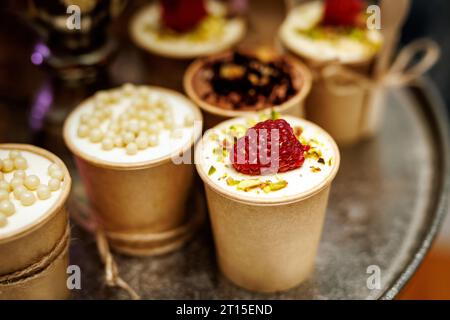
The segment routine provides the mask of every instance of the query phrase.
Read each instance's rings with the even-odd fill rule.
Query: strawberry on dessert
[[[348,27],[357,26],[359,21],[359,17],[363,14],[365,5],[363,0],[326,0],[324,4],[324,13],[321,24],[325,26],[346,26]]]
[[[199,24],[207,15],[207,13],[205,5],[204,0],[161,0],[162,20],[164,26],[177,32],[186,32],[190,30]]]
[[[303,146],[296,137],[292,128],[286,120],[282,119],[271,120],[270,119],[259,123],[248,130],[245,136],[238,139],[234,144],[233,151],[230,155],[233,167],[240,173],[251,175],[269,174],[285,172],[298,168],[304,163],[304,152],[308,150],[309,146]]]

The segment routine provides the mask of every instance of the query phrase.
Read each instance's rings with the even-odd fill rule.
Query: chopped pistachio
[[[227,183],[227,185],[232,186],[234,186],[240,183],[240,181],[238,180],[233,179],[232,177],[228,177],[226,181]]]
[[[241,190],[248,191],[254,188],[259,186],[261,183],[262,182],[258,179],[247,179],[239,182],[238,186],[237,184],[237,189]]]
[[[331,166],[332,166],[332,159],[331,157],[328,161],[328,165]]]
[[[310,167],[312,172],[316,173],[321,171],[321,168],[313,166]]]
[[[215,173],[216,172],[216,168],[213,166],[211,166],[208,172],[208,174],[209,176]]]

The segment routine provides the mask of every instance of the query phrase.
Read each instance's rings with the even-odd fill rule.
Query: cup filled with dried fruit
[[[263,49],[250,51],[245,49],[237,51],[223,53],[193,62],[187,70],[184,77],[184,87],[187,94],[203,111],[205,119],[205,127],[210,128],[224,120],[267,109],[272,109],[282,113],[298,116],[303,116],[303,103],[311,88],[311,75],[307,67],[297,60],[289,56],[279,55],[270,50]]]

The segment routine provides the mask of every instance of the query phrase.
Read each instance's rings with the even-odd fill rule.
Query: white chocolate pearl
[[[13,177],[16,178],[20,178],[25,179],[26,177],[26,172],[23,170],[16,170],[14,173]]]
[[[3,165],[2,170],[4,173],[8,173],[14,170],[14,164],[13,160],[9,159],[4,159],[3,161]]]
[[[0,228],[6,226],[7,222],[7,219],[5,215],[1,213],[0,214]]]
[[[79,126],[77,132],[78,137],[83,138],[87,137],[89,134],[89,127],[86,125],[83,124]]]
[[[89,114],[85,113],[86,114],[82,114],[80,117],[80,123],[85,125],[89,123],[88,122],[91,116]]]
[[[27,161],[25,158],[18,156],[20,157],[15,158],[14,160],[14,164],[15,168],[19,170],[23,170],[27,169],[28,166]]]
[[[23,185],[24,183],[24,179],[20,178],[13,178],[12,180],[11,178],[10,185],[11,189],[14,190],[18,187]]]
[[[90,133],[89,138],[92,143],[96,143],[100,142],[103,138],[103,133],[100,129],[94,128]]]
[[[45,185],[40,185],[37,189],[37,195],[40,200],[46,200],[50,198],[51,196],[51,192],[49,187]]]
[[[133,84],[127,83],[123,85],[122,88],[123,93],[124,93],[128,95],[128,94],[132,94],[135,90],[135,86]]]
[[[25,187],[29,189],[35,191],[40,184],[40,180],[38,176],[34,175],[30,175],[26,177],[24,183]],[[55,170],[52,173],[52,175],[59,171]]]
[[[16,159],[16,158],[21,156],[20,152],[16,150],[12,150],[11,152],[10,150],[9,157],[9,158],[13,160]]]
[[[140,128],[139,122],[136,120],[131,120],[128,124],[128,130],[133,133],[138,133]]]
[[[100,124],[99,120],[95,117],[91,116],[88,121],[87,125],[92,129],[97,129]]]
[[[49,165],[48,169],[47,173],[48,171],[48,175],[51,175],[53,171],[58,170],[60,170],[60,167],[55,163],[51,163],[53,164]]]
[[[118,136],[114,138],[114,144],[115,146],[120,148],[123,147],[124,143],[122,137]]]
[[[130,132],[126,132],[122,137],[124,144],[128,145],[129,144],[134,141],[134,137],[133,133]]]
[[[0,189],[0,201],[7,200],[9,199],[9,193],[8,191],[4,189]]]
[[[28,191],[24,191],[20,196],[20,201],[23,206],[29,206],[33,205],[36,201],[36,197],[33,192]]]
[[[20,196],[23,192],[27,191],[27,188],[25,186],[21,185],[14,189],[13,193],[15,198],[18,200],[20,200]]]
[[[143,150],[147,148],[148,146],[148,140],[147,136],[141,135],[136,139],[136,144],[138,148],[138,149]]]
[[[64,176],[64,172],[60,169],[56,170],[53,170],[50,175],[51,177],[52,178],[60,180],[63,180]]]
[[[61,182],[60,180],[52,178],[53,179],[50,179],[48,183],[48,188],[49,186],[50,191],[55,191],[59,190]]]
[[[102,149],[108,151],[113,149],[114,148],[114,144],[113,140],[109,138],[105,138],[102,142]]]
[[[149,146],[153,147],[158,145],[159,144],[158,137],[159,136],[152,135],[150,137],[149,135],[148,142]]]
[[[3,190],[7,191],[8,193],[11,189],[10,184],[8,182],[4,180],[0,180],[0,189]]]
[[[126,151],[128,155],[134,155],[138,152],[138,148],[136,144],[136,143],[131,142],[133,143],[129,143],[126,148]]]
[[[15,212],[15,207],[13,203],[11,201],[7,200],[4,200],[0,202],[0,213],[4,214],[7,217],[13,215]]]
[[[154,122],[152,125],[151,123],[148,127],[148,132],[152,134],[158,133],[159,130],[157,125]]]

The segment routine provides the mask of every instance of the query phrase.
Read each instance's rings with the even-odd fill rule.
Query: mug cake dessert
[[[223,273],[234,283],[249,290],[265,292],[281,291],[294,287],[306,279],[312,271],[323,224],[330,186],[338,170],[340,159],[338,148],[332,138],[323,130],[314,124],[296,117],[273,114],[230,119],[207,131],[196,149],[196,162],[197,170],[205,185],[208,204],[219,266]]]
[[[64,139],[66,144],[73,153],[90,202],[95,214],[108,234],[114,248],[121,252],[145,255],[148,244],[143,242],[123,240],[122,234],[143,234],[163,232],[179,227],[186,222],[185,205],[191,186],[193,175],[192,160],[179,164],[175,159],[181,155],[189,154],[192,146],[201,134],[202,126],[201,114],[194,104],[181,94],[162,88],[127,84],[119,88],[99,92],[79,105],[70,115],[64,124]]]
[[[66,269],[68,262],[68,256],[67,249],[70,235],[67,214],[64,206],[70,191],[71,179],[67,169],[59,158],[45,150],[30,145],[14,144],[0,144],[0,280],[0,299],[63,299],[69,297],[69,292],[66,286]]]
[[[225,3],[219,1],[205,0],[195,0],[191,1],[181,0],[161,0],[149,5],[137,13],[130,24],[130,33],[132,38],[138,46],[155,54],[170,58],[189,59],[216,53],[230,48],[240,41],[245,35],[246,27],[245,22],[241,17],[231,16]]]
[[[253,52],[243,50],[223,53],[204,59],[197,60],[188,67],[184,79],[184,88],[190,98],[204,111],[206,127],[211,127],[223,120],[267,109],[272,109],[284,113],[296,115],[303,115],[302,107],[303,101],[309,92],[311,84],[311,76],[307,68],[296,60],[288,56],[278,55],[266,50],[261,49]]]
[[[336,140],[340,144],[352,144],[362,139],[367,131],[365,124],[372,122],[373,113],[368,108],[367,102],[368,90],[351,81],[344,75],[338,72],[330,75],[331,66],[341,66],[363,75],[370,75],[370,68],[383,43],[383,38],[380,30],[368,28],[366,10],[368,5],[362,0],[326,0],[307,2],[294,7],[288,14],[279,31],[279,38],[283,46],[290,52],[302,58],[317,75],[313,88],[306,102],[306,117],[326,129]],[[330,88],[329,82],[339,84]]]

